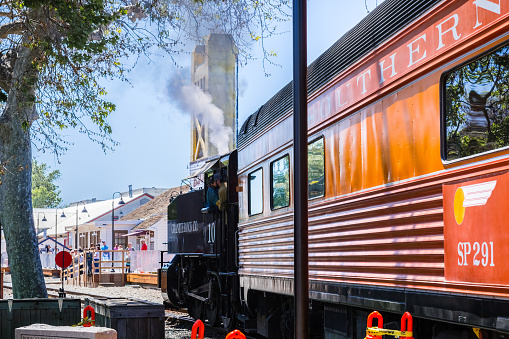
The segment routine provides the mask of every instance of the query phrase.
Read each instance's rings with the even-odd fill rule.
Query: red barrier
[[[235,339],[239,338],[242,339],[246,339],[246,337],[243,333],[238,330],[234,330],[227,334],[225,339]]]
[[[377,311],[374,311],[370,313],[367,319],[367,327],[370,328],[372,327],[373,318],[376,317],[377,321],[378,328],[383,329],[383,318],[381,314]],[[367,334],[366,338],[364,339],[382,339],[382,336],[374,335]]]
[[[246,339],[246,337],[242,332],[238,330],[234,330],[227,335],[225,339],[235,339],[239,338],[242,339]]]
[[[193,324],[192,328],[191,339],[203,339],[204,337],[204,333],[205,327],[203,322],[199,319]],[[197,336],[198,333],[198,338]]]
[[[85,307],[83,311],[83,327],[88,327],[95,326],[95,311],[93,307],[89,305]],[[89,318],[87,316],[89,310],[91,311],[91,315],[90,319],[92,320],[87,319],[87,321],[85,321],[85,318]]]
[[[401,330],[402,332],[406,331],[413,332],[413,319],[410,313],[409,312],[405,312],[402,317],[401,320]],[[400,337],[400,339],[414,339],[413,336],[411,337]]]

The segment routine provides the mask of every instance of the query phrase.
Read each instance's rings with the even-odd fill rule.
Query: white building
[[[141,239],[145,239],[149,250],[167,251],[167,209],[171,198],[183,193],[187,193],[189,187],[178,187],[170,189],[165,192],[141,207],[122,217],[118,222],[132,225],[136,224],[127,235],[128,241],[132,243],[133,247],[138,251],[141,246]]]
[[[130,241],[136,250],[141,249],[141,239],[145,239],[149,250],[166,251],[167,233],[167,207],[171,198],[188,191],[188,187],[177,187],[169,189],[144,188],[132,191],[131,195],[127,192],[122,192],[121,196],[116,193],[114,199],[98,201],[94,199],[72,203],[69,207],[56,209],[38,208],[34,209],[34,222],[39,242],[49,238],[57,239],[59,243],[71,248],[75,248],[76,228],[79,236],[78,244],[83,248],[87,248],[104,240],[110,249],[112,248],[112,225],[113,223],[115,236],[113,244],[119,244],[125,248]],[[2,233],[2,252],[6,252],[6,245]],[[44,243],[54,246],[53,240],[49,240]],[[112,207],[114,212],[114,219],[112,222]],[[124,203],[119,205],[121,198]]]
[[[110,249],[112,245],[112,224],[114,224],[115,237],[115,241],[123,243],[123,239],[122,235],[127,234],[137,223],[119,223],[117,220],[155,198],[158,195],[168,190],[161,188],[143,188],[129,192],[125,192],[114,194],[114,199],[98,201],[94,199],[75,202],[68,207],[60,209],[34,209],[34,221],[36,229],[39,229],[38,235],[39,241],[47,237],[56,238],[60,242],[69,247],[76,248],[76,230],[78,233],[78,246],[85,248],[95,245],[105,240]]]

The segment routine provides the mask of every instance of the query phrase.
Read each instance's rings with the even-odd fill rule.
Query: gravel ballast
[[[64,283],[64,290],[67,292],[77,292],[103,296],[113,298],[132,298],[149,301],[154,303],[163,304],[163,299],[160,290],[154,287],[146,287],[138,285],[127,285],[123,287],[99,287],[93,288],[73,285]],[[178,317],[185,317],[187,313],[169,310],[166,310],[165,338],[180,339],[191,338],[191,324],[187,321],[181,321]],[[205,339],[212,339],[225,338],[225,333],[211,328],[207,327],[205,331]],[[61,284],[59,280],[54,278],[46,278],[46,286],[49,288],[60,288]],[[4,299],[12,299],[12,290],[9,288],[4,288]],[[11,276],[8,274],[4,276],[4,283],[11,283]],[[88,296],[70,295],[66,297],[85,299]]]

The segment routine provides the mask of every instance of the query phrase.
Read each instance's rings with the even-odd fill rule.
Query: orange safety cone
[[[83,327],[88,327],[95,326],[95,311],[93,307],[89,305],[85,307],[83,311],[83,319],[84,319],[83,323]],[[87,318],[87,314],[90,309],[91,313],[90,321],[85,322],[85,318]]]
[[[204,333],[205,327],[203,322],[199,319],[193,324],[192,328],[191,339],[203,339],[204,337]],[[197,336],[198,333],[198,338]]]
[[[379,329],[383,329],[383,318],[381,314],[377,311],[373,311],[368,315],[367,322],[367,327],[370,328],[372,327],[373,318],[376,317],[377,321],[378,321],[377,324]],[[382,336],[375,335],[371,335],[367,333],[367,335],[365,339],[382,339]]]
[[[409,312],[405,312],[402,317],[401,320],[401,331],[404,332],[406,331],[413,332],[413,319],[410,313]],[[399,338],[402,339],[414,339],[413,336],[409,337],[403,337],[403,336]]]
[[[228,333],[225,339],[235,339],[239,338],[242,339],[246,339],[246,336],[240,331],[236,329],[237,330],[231,331],[233,332]]]

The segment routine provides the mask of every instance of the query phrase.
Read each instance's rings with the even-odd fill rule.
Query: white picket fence
[[[157,272],[157,269],[161,267],[160,263],[161,257],[161,251],[151,250],[147,250],[145,251],[134,251],[130,252],[130,269],[132,273],[142,273]],[[163,261],[171,261],[174,255],[173,254],[163,253]]]
[[[43,268],[56,268],[55,261],[55,253],[49,252],[41,252],[40,255],[41,263]]]
[[[8,265],[7,254],[6,252],[2,252],[1,254],[0,261],[0,266],[3,267],[9,266]]]

